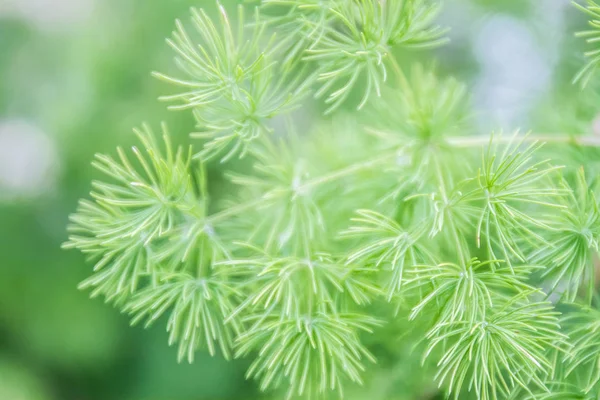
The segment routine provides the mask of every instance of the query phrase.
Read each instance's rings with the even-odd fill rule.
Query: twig
[[[492,141],[503,143],[517,142],[520,140],[527,142],[545,142],[551,144],[573,144],[590,147],[600,147],[600,136],[574,136],[559,134],[531,134],[533,135],[513,136],[494,136]],[[457,147],[472,147],[485,145],[491,142],[491,136],[480,135],[478,136],[450,137],[445,139],[448,144]]]

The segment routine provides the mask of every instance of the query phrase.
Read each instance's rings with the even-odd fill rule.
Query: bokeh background
[[[66,239],[67,218],[79,198],[87,195],[91,180],[99,176],[89,165],[95,152],[112,152],[117,145],[128,146],[134,141],[130,129],[146,121],[155,126],[164,119],[180,143],[194,127],[189,113],[171,113],[155,99],[169,89],[149,75],[152,70],[172,71],[171,52],[163,40],[170,35],[176,18],[187,19],[189,7],[201,6],[215,12],[213,0],[0,0],[0,400],[148,400],[257,399],[255,384],[244,380],[245,359],[227,363],[200,352],[194,365],[176,364],[176,350],[168,347],[163,323],[147,330],[129,327],[128,319],[98,299],[92,300],[75,286],[88,275],[90,266],[80,254],[59,249]],[[573,133],[593,131],[595,118],[600,105],[569,82],[583,62],[583,44],[572,35],[585,27],[586,18],[566,0],[447,0],[440,23],[451,27],[451,45],[419,57],[426,64],[436,60],[439,70],[455,75],[469,84],[473,97],[474,123],[481,132],[516,129]],[[392,386],[401,399],[427,399],[427,371],[419,372],[418,366],[400,362],[392,367],[381,367],[370,387]],[[354,398],[365,398],[364,392],[355,391]],[[222,1],[229,8],[237,1]]]

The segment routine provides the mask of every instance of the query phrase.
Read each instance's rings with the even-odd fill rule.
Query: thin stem
[[[516,138],[513,136],[496,136],[493,140],[499,143],[509,143],[513,141],[520,140],[527,142],[545,142],[551,144],[575,144],[588,147],[600,147],[600,136],[594,136],[590,135],[584,136],[575,136],[560,134],[537,134],[533,135],[520,136]],[[478,136],[454,137],[445,138],[446,142],[452,146],[459,147],[473,147],[487,145],[490,141],[490,136],[484,135]]]
[[[298,186],[297,190],[304,190],[348,176],[360,171],[369,169],[387,161],[397,156],[397,150],[379,157],[355,164],[307,181]],[[565,144],[572,143],[584,146],[595,147],[600,147],[600,136],[575,136],[544,134],[523,136],[518,138],[526,142],[532,142],[536,141],[545,142],[553,144]],[[224,220],[260,205],[264,202],[264,198],[260,198],[235,206],[212,215],[207,218],[207,222],[212,223]],[[445,139],[446,143],[454,147],[463,148],[475,147],[485,145],[490,142],[490,136],[479,136],[451,137]],[[507,137],[499,136],[494,138],[495,142],[508,143],[518,139],[513,136]],[[447,201],[447,197],[446,188],[442,186],[441,190],[444,200]],[[438,164],[437,168],[440,173]],[[442,184],[443,180],[439,179]]]
[[[210,216],[206,219],[208,223],[214,224],[215,223],[236,215],[253,208],[263,203],[265,200],[261,197],[245,203],[243,203],[235,206],[214,214]]]
[[[593,135],[581,136],[558,134],[538,134],[534,135],[524,135],[518,138],[526,142],[544,142],[552,144],[575,144],[588,147],[600,147],[600,135],[594,136]],[[490,136],[485,136],[475,136],[447,138],[446,142],[451,145],[457,147],[472,147],[484,145],[490,143]],[[410,92],[410,85],[405,75],[393,54],[390,51],[389,56],[390,64],[397,77],[401,89],[405,92]],[[499,136],[494,138],[495,141],[501,143],[509,143],[517,138],[512,137],[505,137]]]
[[[353,164],[349,166],[314,179],[309,180],[300,185],[298,189],[301,190],[313,187],[351,175],[358,171],[365,170],[377,165],[397,156],[397,152],[393,152],[361,163]]]
[[[398,79],[400,86],[403,91],[408,91],[410,90],[410,86],[406,77],[396,59],[392,53],[390,51],[389,56],[390,62],[395,73]]]
[[[461,244],[459,236],[451,214],[446,208],[444,208],[445,218],[453,235],[452,235],[456,243],[456,250],[458,254],[461,264],[465,263],[467,259],[464,253],[462,244]],[[446,188],[445,180],[441,165],[438,158],[436,158],[432,161],[435,167],[435,173],[440,187],[440,191],[445,205],[448,204],[448,196]]]
[[[298,186],[296,190],[301,191],[351,175],[362,170],[365,170],[373,167],[397,156],[397,152],[395,151],[379,157],[349,166],[314,179],[309,180]],[[217,213],[210,216],[206,219],[207,222],[212,224],[216,222],[224,220],[260,205],[265,201],[263,197],[240,204]]]
[[[210,270],[210,266],[209,263],[205,262],[205,260],[200,260],[198,261],[197,272],[197,278],[199,279],[203,279],[208,278]]]

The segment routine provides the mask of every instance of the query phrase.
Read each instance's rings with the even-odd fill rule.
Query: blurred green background
[[[128,319],[98,299],[92,300],[75,286],[88,275],[90,266],[80,254],[59,249],[66,236],[67,217],[75,208],[78,198],[88,195],[91,180],[100,176],[89,166],[94,152],[112,152],[117,145],[127,146],[133,142],[132,128],[146,121],[156,127],[164,119],[180,142],[185,142],[193,126],[189,113],[170,113],[156,98],[170,89],[150,76],[151,70],[172,71],[172,53],[163,40],[170,35],[176,17],[186,20],[190,6],[204,6],[214,11],[213,0],[0,0],[0,400],[52,400],[257,399],[255,384],[244,380],[245,360],[229,362],[200,353],[194,365],[176,364],[176,350],[168,347],[163,323],[147,330],[129,327]],[[422,58],[426,63],[436,58],[439,69],[465,80],[473,92],[475,123],[480,130],[521,128],[574,132],[590,130],[598,107],[586,103],[569,83],[574,71],[583,64],[582,46],[571,34],[585,26],[585,18],[565,0],[448,0],[440,22],[451,27],[452,44]],[[401,362],[389,368],[384,363],[373,373],[367,387],[393,386],[401,399],[424,399],[427,389],[412,376],[421,374],[417,366]],[[368,389],[353,394],[357,399],[364,398]]]

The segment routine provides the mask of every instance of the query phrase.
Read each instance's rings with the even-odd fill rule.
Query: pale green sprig
[[[268,25],[278,32],[279,43],[277,49],[283,58],[282,65],[286,68],[293,68],[301,59],[307,50],[315,46],[323,36],[328,26],[330,26],[336,15],[331,10],[338,0],[262,0],[263,15]]]
[[[148,286],[137,293],[125,307],[124,311],[132,315],[132,325],[146,319],[145,327],[149,326],[164,314],[168,312],[167,330],[169,334],[169,346],[179,342],[178,355],[179,362],[185,358],[192,364],[194,356],[199,347],[206,347],[211,355],[215,355],[217,346],[225,358],[229,359],[232,352],[234,338],[241,332],[241,326],[238,320],[230,318],[226,325],[225,320],[233,311],[241,293],[236,290],[228,280],[226,274],[212,273],[208,276],[195,276],[184,273],[176,274],[166,274],[160,277],[157,285]]]
[[[444,242],[450,244],[456,251],[458,257],[458,261],[463,262],[470,260],[470,255],[472,251],[472,237],[469,237],[475,225],[476,217],[481,212],[481,208],[478,204],[471,202],[470,196],[465,193],[473,183],[473,179],[468,179],[461,182],[448,191],[444,187],[444,181],[440,182],[440,190],[431,194],[430,198],[431,202],[433,223],[429,235],[430,238],[441,237]],[[442,175],[440,179],[445,179]]]
[[[326,102],[329,106],[325,113],[331,113],[345,101],[360,79],[366,79],[366,85],[357,109],[362,109],[373,94],[380,96],[384,85],[388,78],[388,63],[392,63],[396,69],[396,62],[393,58],[392,49],[397,46],[425,48],[435,47],[444,43],[446,30],[433,24],[435,17],[439,11],[439,3],[430,4],[423,0],[392,0],[388,1],[370,0],[358,0],[356,1],[336,1],[331,10],[335,15],[335,23],[326,28],[325,34],[315,45],[308,49],[305,60],[318,62],[320,67],[318,80],[324,83],[314,95],[318,98],[326,96]]]
[[[429,334],[432,335],[442,328],[456,322],[463,321],[474,323],[485,319],[488,311],[494,307],[507,301],[510,297],[523,292],[530,292],[535,289],[526,283],[531,273],[536,268],[529,266],[516,266],[511,270],[505,265],[495,260],[482,262],[477,259],[473,259],[462,265],[450,263],[443,263],[436,265],[415,265],[407,270],[406,285],[408,291],[415,291],[421,294],[419,301],[412,309],[408,319],[412,320],[424,313],[431,312],[435,314],[435,323]],[[501,266],[493,270],[490,266],[495,263]]]
[[[567,192],[551,184],[548,180],[554,172],[562,168],[548,165],[549,160],[535,160],[534,155],[541,145],[535,142],[524,146],[524,141],[515,138],[500,151],[498,143],[491,140],[489,146],[482,154],[482,162],[477,181],[478,187],[472,192],[464,195],[475,201],[483,202],[483,207],[478,217],[476,238],[478,247],[483,243],[491,259],[504,259],[512,268],[513,260],[525,263],[528,259],[519,241],[524,238],[527,243],[534,246],[546,243],[545,239],[533,230],[537,228],[551,230],[546,217],[540,210],[559,210],[565,207],[557,202]]]
[[[590,17],[589,24],[590,29],[576,33],[577,36],[585,38],[587,43],[590,44],[597,45],[600,40],[600,6],[593,0],[586,0],[587,6],[580,5],[579,3],[573,2],[576,7],[585,13]],[[596,48],[596,49],[585,52],[585,56],[588,60],[586,64],[576,75],[573,80],[574,83],[579,83],[584,87],[586,86],[594,75],[600,63],[600,49]]]
[[[432,47],[444,43],[445,30],[433,24],[440,5],[422,0],[267,0],[249,24],[239,8],[236,29],[220,4],[218,21],[201,10],[192,10],[197,37],[188,34],[179,21],[171,41],[183,79],[156,73],[158,77],[180,88],[180,92],[163,98],[175,109],[192,110],[205,143],[197,155],[203,160],[249,155],[254,167],[226,174],[238,195],[209,215],[206,170],[191,160],[193,151],[174,150],[166,134],[164,152],[148,131],[139,134],[146,151],[133,150],[133,163],[121,149],[116,159],[99,155],[94,165],[109,177],[109,182],[94,182],[93,201],[83,200],[72,220],[72,235],[65,247],[78,248],[96,261],[94,274],[81,285],[119,305],[136,322],[151,324],[166,315],[170,344],[179,343],[178,358],[192,360],[197,350],[206,347],[211,354],[254,356],[247,375],[260,381],[261,389],[283,390],[288,397],[326,397],[333,391],[340,395],[347,381],[360,383],[380,338],[360,339],[382,323],[374,315],[390,320],[388,309],[405,307],[408,323],[426,327],[424,359],[439,356],[437,380],[451,396],[463,398],[469,391],[481,400],[537,398],[588,398],[598,387],[596,314],[586,312],[573,314],[573,353],[569,353],[553,305],[542,298],[540,275],[574,300],[583,282],[593,292],[593,255],[598,251],[598,210],[593,188],[581,175],[576,185],[561,184],[557,167],[539,158],[536,136],[485,139],[471,135],[465,86],[452,79],[438,79],[434,71],[415,68],[407,80],[392,53],[402,47]],[[272,120],[291,111],[300,104],[316,78],[320,84],[316,97],[324,97],[330,113],[339,107],[364,83],[358,109],[371,102],[370,121],[380,121],[351,146],[339,146],[350,130],[327,142],[336,151],[318,151],[303,143],[314,138],[303,133],[277,143]],[[598,145],[598,138],[542,135],[542,142]],[[471,148],[485,146],[479,173],[472,167]],[[389,84],[388,70],[396,74],[398,89],[383,88]],[[381,283],[391,307],[378,304]],[[340,241],[336,233],[350,221],[351,225]],[[583,76],[596,67],[595,53]],[[587,394],[571,381],[584,380]],[[281,17],[261,13],[285,9]],[[340,153],[358,148],[360,155]],[[272,27],[277,36],[266,34]]]
[[[474,392],[480,400],[499,399],[509,395],[515,387],[520,387],[529,393],[532,387],[546,388],[542,377],[553,370],[553,365],[546,355],[547,348],[560,348],[566,337],[560,333],[558,315],[551,303],[529,301],[527,291],[504,303],[496,306],[478,321],[459,321],[445,323],[440,331],[430,334],[430,343],[425,354],[426,358],[438,345],[443,347],[443,354],[437,364],[439,368],[436,378],[440,383],[447,385],[449,394],[455,399],[459,399],[465,391]]]
[[[596,267],[594,263],[594,256],[598,257],[600,253],[600,215],[598,203],[594,194],[587,182],[583,168],[580,168],[574,188],[571,188],[567,182],[563,180],[562,185],[568,191],[568,195],[560,199],[560,203],[563,207],[559,213],[555,213],[551,222],[553,229],[548,234],[548,243],[536,251],[531,256],[532,260],[547,267],[541,277],[550,281],[549,292],[562,291],[566,301],[574,302],[582,285],[587,286],[585,299],[589,304],[592,300],[596,283]]]
[[[289,399],[295,396],[311,397],[325,394],[330,391],[337,391],[341,396],[344,381],[348,380],[361,383],[361,376],[365,369],[364,360],[375,362],[374,356],[362,345],[358,337],[359,331],[372,332],[372,327],[379,325],[378,321],[370,317],[358,314],[337,314],[315,313],[306,315],[300,319],[287,319],[275,314],[266,318],[258,317],[255,326],[238,338],[238,355],[245,355],[253,351],[258,351],[258,356],[250,367],[247,376],[260,380],[262,390],[272,387],[277,388],[285,382],[289,383],[285,398]]]
[[[174,152],[166,129],[163,125],[165,149],[163,154],[149,127],[145,126],[142,130],[135,131],[143,146],[143,151],[133,146],[134,163],[122,149],[118,149],[118,160],[106,155],[97,155],[93,165],[108,178],[109,182],[93,182],[94,189],[91,194],[95,201],[82,200],[76,213],[71,216],[70,237],[64,248],[77,248],[96,261],[93,275],[80,284],[80,288],[92,288],[92,296],[103,295],[109,301],[121,302],[136,291],[140,278],[153,275],[156,271],[154,265],[155,244],[165,239],[179,226],[190,218],[201,217],[204,211],[202,202],[197,196],[190,171],[190,152],[184,153],[182,147]]]
[[[229,357],[235,336],[241,329],[236,319],[225,325],[224,321],[231,313],[239,294],[231,284],[227,273],[214,268],[214,263],[230,257],[229,250],[207,220],[208,197],[206,185],[206,173],[202,164],[195,174],[191,168],[191,149],[185,153],[181,147],[174,151],[167,129],[163,124],[164,152],[156,141],[149,127],[135,131],[143,146],[143,151],[133,146],[134,161],[130,160],[122,149],[118,150],[118,161],[108,156],[98,155],[93,165],[110,178],[109,182],[94,182],[93,201],[81,201],[78,211],[71,217],[70,238],[65,247],[79,249],[97,261],[94,274],[80,284],[81,289],[92,289],[92,296],[101,295],[120,306],[123,311],[134,315],[133,324],[145,318],[148,326],[166,312],[170,315],[166,328],[170,333],[169,344],[179,343],[178,359],[186,358],[192,363],[196,349],[206,346],[212,355],[219,346],[224,357]]]
[[[176,21],[176,29],[173,33],[172,39],[167,39],[167,43],[177,54],[175,60],[178,67],[186,76],[188,80],[174,78],[162,73],[154,72],[155,76],[168,82],[189,90],[189,92],[160,97],[165,101],[179,101],[181,105],[170,106],[171,109],[186,109],[202,106],[218,100],[224,93],[233,91],[247,79],[258,75],[265,66],[260,62],[265,58],[265,54],[260,51],[259,41],[263,38],[264,24],[254,23],[254,31],[249,33],[248,39],[244,37],[245,30],[244,25],[243,7],[238,8],[238,24],[236,33],[225,10],[219,3],[219,27],[215,25],[204,9],[191,8],[193,24],[199,36],[199,44],[191,38],[180,21]]]
[[[300,71],[295,71],[293,79],[287,71],[281,69],[272,52],[275,45],[275,36],[265,39],[265,26],[256,9],[255,20],[250,31],[244,23],[243,6],[238,7],[238,26],[235,33],[224,7],[219,4],[219,29],[203,9],[192,9],[194,26],[199,34],[199,44],[189,36],[179,21],[172,40],[167,41],[177,54],[176,62],[180,70],[186,75],[185,79],[173,78],[164,74],[154,73],[157,77],[177,86],[185,88],[185,92],[161,97],[161,100],[180,103],[168,108],[176,110],[192,109],[200,130],[190,135],[205,141],[203,149],[196,155],[205,161],[219,155],[224,162],[236,155],[245,156],[253,141],[273,132],[268,122],[275,116],[287,113],[297,107],[307,91],[308,81]]]
[[[580,392],[577,388],[570,385],[562,385],[555,390],[551,392],[547,392],[543,391],[540,393],[535,392],[529,393],[521,391],[517,392],[519,397],[511,397],[511,399],[536,400],[594,400],[598,399],[592,394],[588,395]]]
[[[448,139],[460,135],[468,135],[470,131],[468,120],[468,99],[465,86],[452,78],[440,79],[432,68],[428,70],[417,64],[412,67],[411,73],[407,78],[400,72],[400,86],[386,89],[381,97],[373,100],[364,112],[367,118],[367,132],[374,136],[386,148],[398,150],[398,157],[395,163],[388,165],[386,171],[390,175],[386,181],[391,185],[382,201],[396,200],[419,193],[437,191],[441,183],[452,188],[454,180],[467,178],[470,167],[468,161],[464,154],[458,157],[454,147],[449,145]],[[464,168],[444,168],[448,165],[460,165]],[[440,202],[446,202],[448,198],[441,198]]]
[[[442,78],[438,76],[435,68],[426,69],[420,64],[415,64],[411,67],[410,74],[406,77],[401,73],[399,87],[389,87],[384,90],[380,98],[375,98],[364,112],[369,119],[369,131],[376,134],[391,145],[396,146],[409,140],[416,140],[422,143],[440,143],[446,138],[459,135],[468,135],[470,130],[469,121],[469,108],[470,102],[465,85],[454,78]]]
[[[565,326],[573,347],[570,353],[563,360],[567,363],[566,376],[573,375],[577,377],[582,386],[583,392],[587,394],[597,393],[600,380],[600,313],[597,309],[590,307],[577,307],[579,308],[563,317],[563,325]]]
[[[395,221],[374,211],[366,210],[357,210],[357,216],[350,220],[355,224],[341,234],[345,237],[361,239],[362,245],[354,249],[347,257],[347,264],[364,263],[368,265],[373,264],[377,269],[389,272],[385,284],[388,301],[401,292],[402,286],[405,280],[404,272],[408,267],[431,260],[435,258],[425,246],[418,242],[425,234],[428,226],[421,224],[409,230],[404,229]]]
[[[338,259],[329,254],[316,252],[309,258],[262,254],[260,249],[247,245],[246,247],[258,255],[240,259],[222,261],[217,265],[230,267],[245,281],[241,286],[246,288],[247,298],[236,309],[232,317],[245,312],[253,314],[270,313],[275,311],[287,318],[298,319],[314,310],[335,314],[342,296],[348,296],[355,304],[362,305],[368,304],[380,292],[372,282],[372,272],[369,268],[348,266]]]
[[[309,163],[298,156],[297,148],[300,142],[292,141],[272,144],[254,153],[256,160],[253,166],[254,174],[227,173],[227,177],[233,183],[246,191],[251,196],[261,199],[261,204],[253,208],[254,212],[245,215],[252,227],[247,239],[261,238],[261,244],[267,250],[289,248],[295,254],[307,251],[313,241],[322,236],[326,229],[322,208],[323,192],[317,191],[307,184],[316,173]]]

